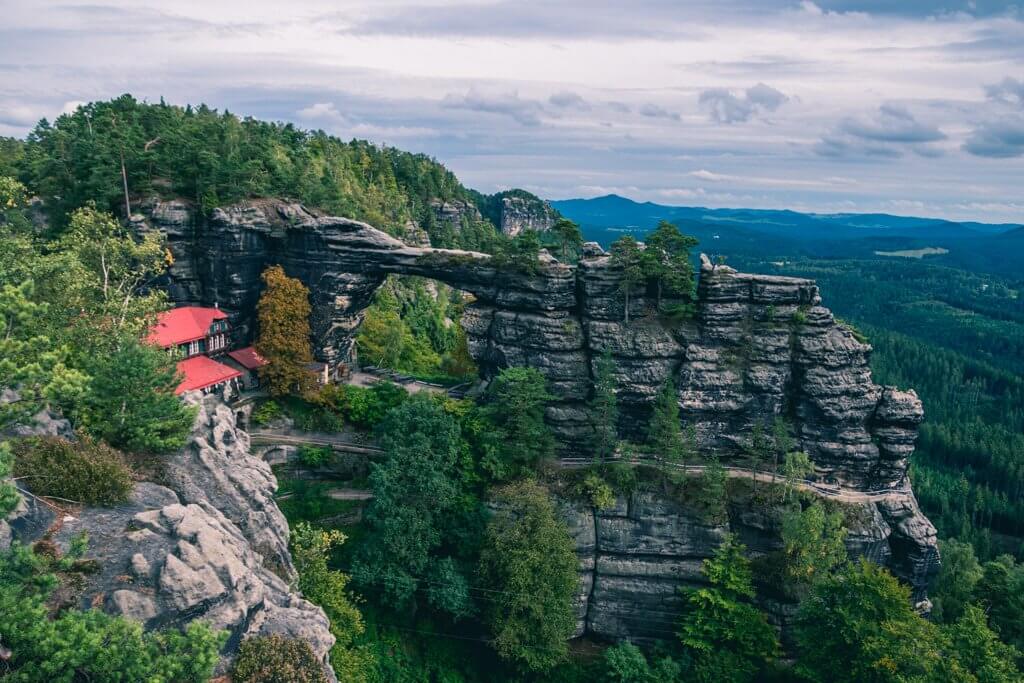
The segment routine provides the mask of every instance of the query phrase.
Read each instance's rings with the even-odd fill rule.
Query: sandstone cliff
[[[934,529],[918,508],[905,473],[923,411],[915,392],[874,385],[868,363],[871,348],[822,306],[816,283],[805,279],[746,274],[702,259],[695,317],[680,322],[662,320],[650,313],[652,302],[641,293],[630,298],[630,323],[626,325],[616,269],[597,245],[588,245],[578,266],[565,265],[544,254],[534,274],[498,269],[486,254],[409,246],[365,224],[342,218],[318,216],[295,204],[265,201],[218,209],[202,221],[182,202],[150,202],[138,228],[165,231],[175,258],[168,287],[175,301],[219,305],[232,315],[239,341],[249,340],[262,268],[277,262],[311,288],[316,356],[330,363],[351,359],[353,334],[376,288],[391,273],[418,275],[441,281],[475,296],[463,317],[471,352],[486,378],[509,366],[532,366],[544,374],[558,399],[548,407],[547,418],[566,451],[585,455],[590,428],[586,409],[595,359],[607,351],[615,361],[623,436],[641,436],[656,392],[671,377],[677,387],[682,418],[696,429],[700,446],[730,456],[748,440],[754,424],[783,415],[794,425],[800,446],[810,454],[819,478],[830,478],[853,490],[896,489],[897,495],[871,505],[873,524],[861,537],[873,539],[872,552],[913,585],[919,598],[938,561]],[[657,589],[636,577],[661,572],[659,561],[691,569],[714,545],[701,541],[699,554],[664,550],[686,546],[695,522],[655,501],[630,501],[617,507],[620,514],[592,513],[577,526],[594,529],[594,580],[600,585],[602,563],[622,567],[624,580],[652,595]],[[654,529],[664,537],[649,554],[639,538],[622,537],[623,552],[601,540],[604,516],[624,528]],[[614,632],[599,606],[607,601],[597,591],[592,629]],[[643,564],[606,558],[652,555],[658,562]],[[722,530],[700,530],[706,540]]]
[[[248,435],[237,427],[234,413],[215,396],[188,398],[200,406],[194,430],[184,449],[167,460],[163,485],[144,481],[135,485],[128,503],[108,508],[69,508],[56,515],[54,510],[26,493],[20,508],[5,522],[0,522],[0,548],[13,539],[27,544],[46,537],[65,553],[80,534],[88,534],[87,558],[95,560],[96,572],[81,574],[81,584],[74,587],[73,600],[83,609],[98,607],[140,622],[147,628],[175,627],[199,619],[230,633],[217,672],[226,673],[240,642],[247,637],[278,634],[307,640],[333,680],[327,657],[334,640],[324,611],[299,596],[288,583],[295,577],[288,548],[288,525],[273,499],[277,484],[268,464],[250,454]],[[60,421],[48,416],[18,434],[66,434]]]

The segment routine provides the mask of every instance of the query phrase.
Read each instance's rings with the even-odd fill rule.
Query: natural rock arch
[[[507,366],[531,366],[545,374],[558,401],[549,406],[547,419],[565,445],[580,447],[590,430],[584,405],[591,387],[592,362],[600,353],[610,353],[616,365],[624,434],[641,437],[649,405],[667,378],[675,379],[683,418],[696,427],[701,444],[728,452],[740,449],[755,421],[769,422],[777,415],[787,415],[797,427],[797,435],[819,470],[853,486],[867,489],[902,484],[922,413],[916,394],[874,385],[868,363],[870,346],[859,341],[822,306],[816,283],[804,279],[739,273],[703,259],[698,289],[696,318],[672,324],[642,314],[652,304],[642,296],[630,297],[632,323],[623,325],[623,304],[614,267],[599,248],[588,249],[578,266],[565,265],[543,254],[534,274],[498,269],[489,254],[409,246],[367,224],[344,218],[318,216],[295,204],[267,200],[215,210],[199,231],[192,212],[181,202],[148,203],[146,228],[166,231],[175,260],[170,281],[171,298],[179,302],[217,304],[232,314],[242,342],[251,337],[260,273],[269,264],[281,264],[290,275],[300,278],[311,290],[316,357],[333,364],[351,356],[353,336],[374,293],[389,274],[418,275],[443,282],[475,296],[463,319],[471,352],[486,377]]]

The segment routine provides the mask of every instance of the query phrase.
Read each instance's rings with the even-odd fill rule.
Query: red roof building
[[[222,384],[241,376],[241,372],[202,355],[198,355],[178,362],[177,367],[178,371],[184,378],[175,391],[176,395],[195,390],[202,390]]]
[[[255,370],[260,367],[267,365],[269,363],[262,356],[261,357],[252,345],[241,349],[234,350],[227,353],[229,357],[248,370]]]
[[[163,348],[180,347],[186,356],[192,356],[196,354],[223,350],[227,343],[226,334],[228,330],[227,314],[217,308],[186,306],[169,310],[159,314],[157,322],[150,330],[146,340]]]

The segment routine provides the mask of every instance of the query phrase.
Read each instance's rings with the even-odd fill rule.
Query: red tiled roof
[[[150,329],[147,340],[152,343],[164,348],[192,341],[206,337],[212,322],[228,318],[224,312],[216,308],[210,308],[191,306],[186,306],[165,311],[159,315],[157,323]]]
[[[269,362],[260,356],[253,346],[249,346],[244,348],[239,349],[228,352],[228,356],[247,369],[252,370],[265,365]]]
[[[183,380],[175,390],[176,396],[188,391],[202,389],[241,376],[241,372],[201,355],[177,362],[177,370],[183,376]]]

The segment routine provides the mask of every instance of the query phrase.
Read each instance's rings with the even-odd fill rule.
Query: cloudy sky
[[[1024,223],[1024,6],[987,0],[693,0],[490,0],[381,0],[361,2],[342,0],[178,0],[174,2],[0,0],[0,135],[24,136],[41,116],[51,119],[79,103],[129,92],[142,99],[198,103],[430,153],[455,171],[467,185],[488,191],[521,186],[551,199],[618,193],[667,204],[798,209],[814,211],[870,211]]]

